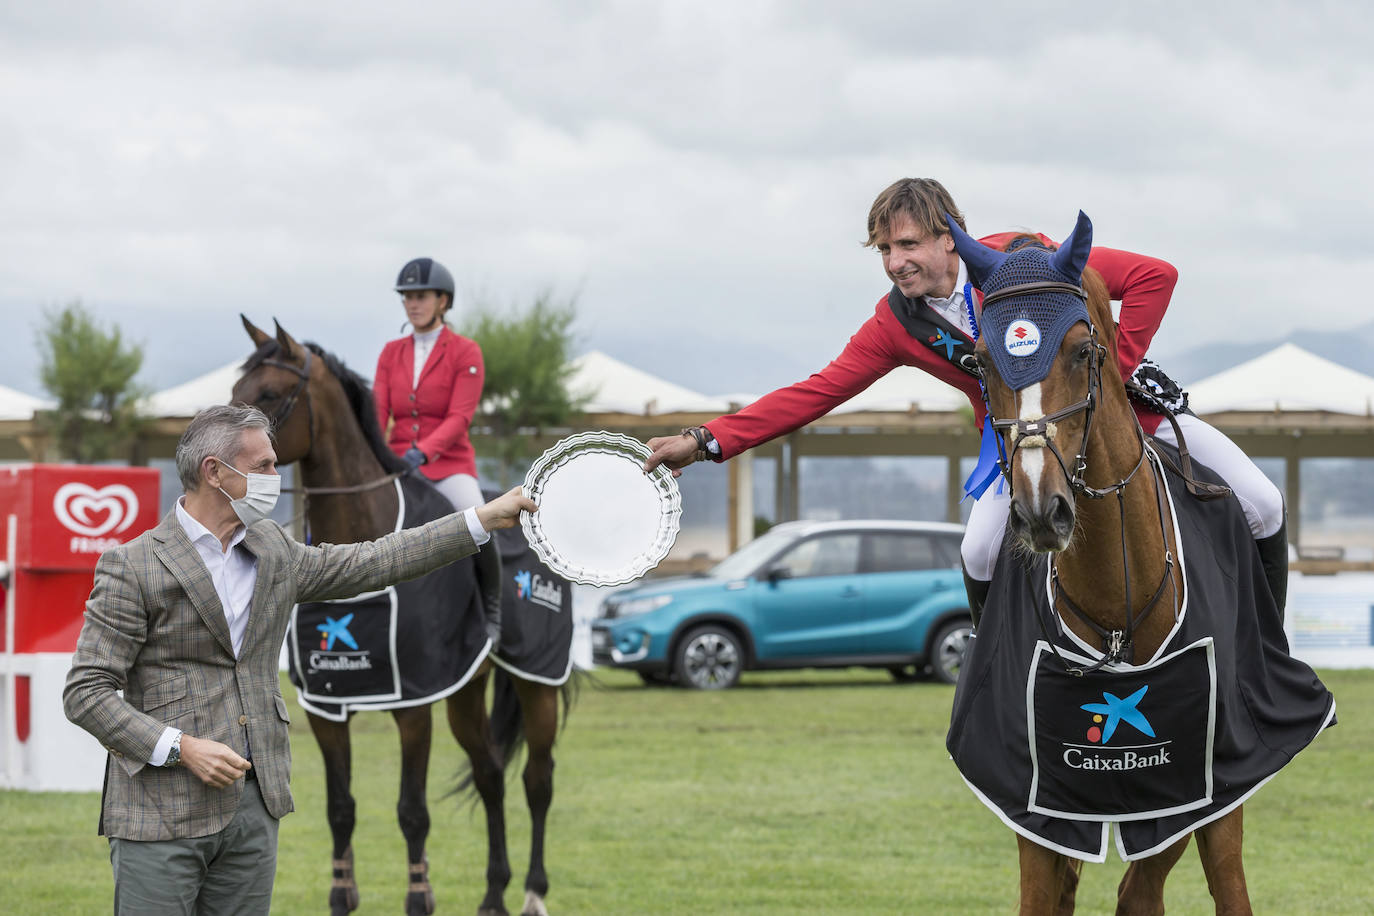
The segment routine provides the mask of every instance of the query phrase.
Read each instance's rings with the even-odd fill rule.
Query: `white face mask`
[[[235,513],[246,526],[269,517],[277,503],[281,488],[281,479],[279,475],[252,473],[245,474],[221,459],[215,458],[221,465],[247,479],[247,488],[244,498],[233,500],[221,486],[220,491],[229,499],[231,507]]]

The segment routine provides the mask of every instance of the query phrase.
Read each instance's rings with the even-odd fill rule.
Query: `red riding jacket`
[[[736,413],[720,417],[705,424],[721,447],[722,459],[728,459],[748,449],[806,425],[861,392],[898,365],[914,366],[959,389],[970,398],[977,426],[981,429],[985,412],[978,381],[910,335],[894,316],[886,295],[878,302],[875,312],[852,337],[840,355],[825,368],[802,381],[766,395]],[[1124,379],[1137,368],[1165,314],[1177,279],[1177,270],[1165,261],[1121,250],[1093,247],[1087,264],[1102,275],[1112,298],[1121,302],[1117,331],[1117,358]],[[1136,412],[1147,434],[1153,432],[1163,418],[1138,408]],[[1002,233],[979,239],[984,244],[997,249],[1019,233]]]
[[[484,379],[484,365],[479,344],[443,327],[424,366],[417,385],[412,385],[415,349],[412,335],[388,342],[379,357],[373,388],[379,425],[385,432],[389,420],[394,417],[387,444],[399,455],[414,445],[428,458],[421,470],[427,478],[435,481],[461,472],[476,477],[475,452],[469,440],[469,425],[481,399]]]

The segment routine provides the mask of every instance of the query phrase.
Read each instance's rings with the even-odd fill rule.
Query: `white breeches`
[[[468,508],[485,504],[477,479],[471,475],[461,473],[452,475],[437,481],[431,481],[436,488],[451,502],[454,507],[455,511],[462,511]]]
[[[1282,493],[1228,437],[1195,416],[1184,414],[1177,417],[1193,459],[1214,471],[1231,487],[1241,505],[1253,536],[1258,539],[1274,535],[1284,522],[1284,507]],[[963,562],[970,576],[981,581],[991,581],[1003,538],[1010,505],[1009,488],[1003,483],[998,494],[998,484],[994,482],[974,504],[961,546]],[[1172,446],[1178,445],[1172,427],[1166,419],[1156,430],[1154,437]]]

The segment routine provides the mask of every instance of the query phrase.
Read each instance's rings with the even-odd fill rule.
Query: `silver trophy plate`
[[[521,525],[527,540],[547,567],[573,582],[601,586],[625,584],[655,567],[668,553],[679,531],[682,496],[670,470],[662,466],[647,474],[641,468],[651,453],[645,445],[627,435],[597,430],[565,438],[546,451],[531,467],[524,482],[524,493],[539,505],[538,513],[521,513]]]

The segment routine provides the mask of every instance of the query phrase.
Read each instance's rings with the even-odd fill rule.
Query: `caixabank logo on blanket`
[[[520,570],[513,577],[516,584],[516,593],[518,598],[540,605],[556,612],[561,611],[563,602],[563,587],[558,582],[544,578],[531,570]]]
[[[366,670],[372,668],[370,652],[360,648],[349,627],[356,615],[349,613],[337,619],[327,616],[324,622],[315,627],[321,634],[319,649],[309,654],[309,665],[312,671],[347,671]],[[340,643],[353,651],[336,650],[336,643]]]
[[[1142,769],[1169,764],[1170,760],[1167,742],[1147,746],[1113,747],[1109,745],[1123,723],[1144,737],[1155,738],[1156,734],[1151,724],[1139,707],[1150,686],[1145,685],[1123,699],[1108,691],[1102,691],[1102,702],[1081,704],[1080,709],[1090,713],[1092,724],[1086,731],[1087,746],[1066,745],[1063,755],[1065,764],[1076,769],[1099,770],[1125,770]]]

